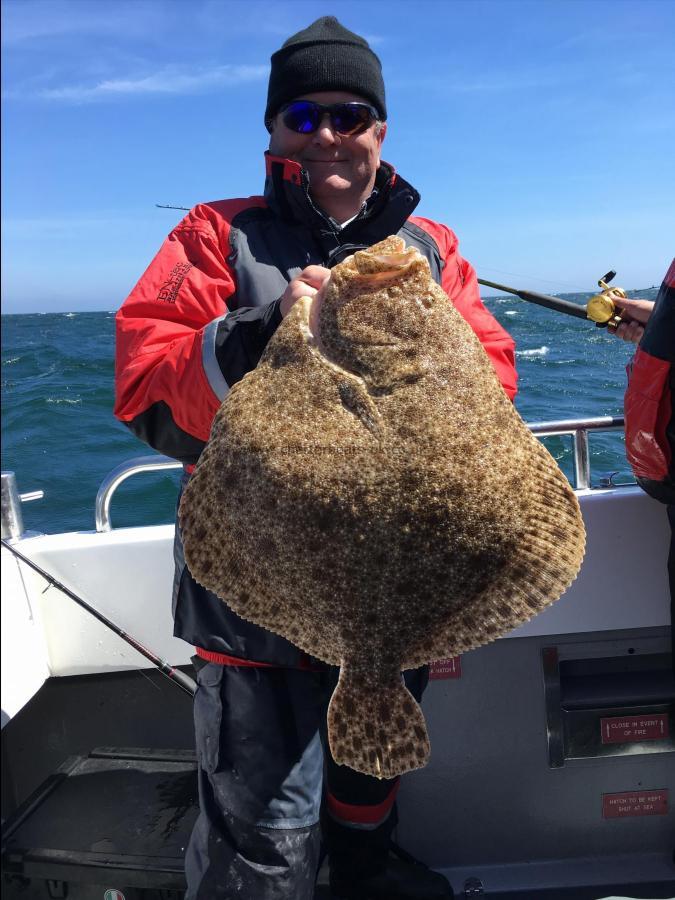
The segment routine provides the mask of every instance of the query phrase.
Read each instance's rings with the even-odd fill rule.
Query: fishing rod
[[[194,696],[198,685],[192,678],[169,664],[144,646],[137,640],[123,629],[89,604],[18,550],[3,538],[1,544],[21,561],[35,571],[51,585],[58,589],[144,656],[170,680],[189,695]]]
[[[565,314],[588,320],[594,321],[598,327],[611,327],[616,328],[622,320],[621,313],[617,308],[610,294],[625,298],[627,293],[621,288],[613,288],[608,284],[616,276],[616,272],[611,270],[598,280],[598,286],[603,289],[600,293],[591,297],[585,306],[548,295],[530,291],[521,290],[483,279],[477,278],[480,284],[515,295],[525,300]]]

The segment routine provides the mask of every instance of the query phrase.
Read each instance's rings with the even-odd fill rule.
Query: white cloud
[[[159,27],[166,12],[165,5],[154,0],[118,0],[110,5],[89,0],[9,0],[3,4],[2,43],[6,46],[15,46],[71,36],[94,35],[115,35],[119,36],[142,35],[151,27]]]
[[[114,212],[101,215],[86,215],[78,216],[7,218],[3,219],[1,223],[4,243],[20,240],[50,239],[69,238],[80,234],[91,235],[96,232],[113,230],[119,228],[128,227],[129,217]],[[155,220],[148,216],[143,221],[154,225]],[[137,225],[141,220],[141,216],[133,218]]]
[[[368,34],[363,36],[368,43],[371,48],[376,47],[380,47],[389,41],[385,36],[376,34]]]
[[[287,37],[289,33],[287,7],[272,0],[218,0],[115,0],[107,4],[102,0],[2,0],[2,46],[14,49],[40,51],[46,46],[54,47],[71,39],[94,38],[151,41],[169,39],[178,34],[193,40],[210,43],[224,33],[230,38],[269,36]]]
[[[4,99],[41,99],[51,101],[82,103],[132,96],[199,94],[223,86],[263,80],[267,77],[269,69],[264,65],[224,65],[198,70],[178,70],[174,68],[167,68],[151,74],[138,77],[107,79],[94,84],[78,84],[27,90],[25,86],[3,92]]]

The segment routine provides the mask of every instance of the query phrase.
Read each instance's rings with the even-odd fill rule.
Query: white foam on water
[[[505,315],[512,316],[518,315],[518,311],[514,310],[507,310],[509,311],[505,311]]]
[[[542,346],[542,347],[534,349],[516,351],[516,356],[525,357],[540,356],[544,356],[548,354],[551,349],[547,346]]]
[[[64,317],[71,318],[76,316],[76,314],[71,312],[64,314]]]
[[[76,405],[82,402],[81,398],[73,400],[66,398],[46,398],[46,402],[52,404],[59,404],[63,403],[71,405]]]
[[[9,365],[18,362],[21,358],[22,357],[19,356],[11,358],[2,361],[2,365]]]

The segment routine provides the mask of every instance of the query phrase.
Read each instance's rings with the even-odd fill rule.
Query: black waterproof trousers
[[[312,900],[322,835],[333,871],[348,872],[351,877],[367,877],[385,869],[391,833],[396,823],[395,796],[398,780],[379,780],[335,764],[326,745],[325,726],[327,705],[339,672],[329,667],[316,671],[272,667],[259,668],[208,663],[200,671],[194,709],[199,770],[200,814],[186,852],[187,900]],[[419,700],[429,677],[427,668],[406,673],[406,685]]]

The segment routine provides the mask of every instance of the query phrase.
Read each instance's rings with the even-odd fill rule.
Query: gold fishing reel
[[[612,270],[598,280],[598,286],[602,289],[601,293],[594,296],[588,301],[586,308],[587,317],[601,327],[616,328],[622,321],[621,312],[610,295],[613,294],[625,299],[626,293],[622,288],[610,287],[609,282],[616,276],[616,272]]]

